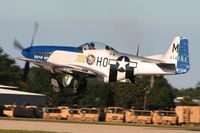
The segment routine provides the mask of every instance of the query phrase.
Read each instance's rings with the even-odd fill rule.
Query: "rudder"
[[[164,58],[166,62],[170,63],[174,63],[176,67],[176,74],[182,74],[188,72],[190,68],[189,55],[188,40],[186,38],[180,37],[175,37],[172,43],[169,48],[164,54]]]
[[[186,38],[182,38],[181,36],[180,41],[180,43],[178,51],[178,57],[176,71],[177,74],[182,74],[188,72],[190,68],[189,55],[188,40]]]

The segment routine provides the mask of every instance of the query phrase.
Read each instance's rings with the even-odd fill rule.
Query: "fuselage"
[[[138,75],[168,75],[183,74],[189,71],[190,67],[189,50],[188,45],[188,41],[186,38],[178,36],[174,38],[168,49],[165,52],[158,55],[153,55],[145,57],[137,56],[119,52],[115,50],[111,47],[102,43],[98,42],[89,42],[79,46],[79,47],[51,46],[33,46],[34,35],[30,47],[23,49],[23,47],[16,39],[14,42],[14,46],[19,49],[22,49],[22,54],[24,57],[18,59],[26,62],[24,70],[24,77],[27,77],[27,73],[29,69],[29,62],[42,67],[47,70],[51,72],[51,83],[53,86],[54,91],[59,92],[64,88],[68,86],[73,88],[73,92],[76,92],[87,84],[86,78],[95,78],[100,81],[109,82],[128,82],[135,83],[134,77]],[[61,73],[61,79],[56,73]]]
[[[70,65],[80,67],[91,71],[98,74],[103,77],[104,82],[114,82],[124,80],[126,79],[133,80],[135,74],[136,75],[143,75],[166,74],[173,74],[176,72],[172,71],[163,71],[158,65],[154,63],[148,62],[150,59],[133,55],[121,53],[116,51],[112,49],[95,49],[91,50],[87,49],[81,49],[78,47],[74,47],[54,46],[32,46],[34,47],[30,47],[23,50],[22,53],[26,58],[29,58],[35,60],[39,60],[44,62],[48,62],[54,64],[62,66],[68,66]]]

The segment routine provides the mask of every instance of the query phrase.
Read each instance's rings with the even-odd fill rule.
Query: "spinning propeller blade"
[[[139,53],[139,45],[138,43],[137,52],[136,54],[138,57]]]
[[[15,44],[13,44],[15,48],[19,50],[23,50],[24,48],[15,38],[14,43]]]
[[[36,21],[35,23],[34,30],[33,32],[31,44],[30,46],[32,47],[34,42],[37,31],[39,27],[39,25]]]
[[[23,75],[22,79],[25,83],[27,80],[27,78],[29,73],[30,67],[30,63],[28,62],[26,62],[23,70]],[[30,45],[30,50],[33,45],[37,31],[39,27],[39,25],[36,21],[35,24],[33,33],[32,38]],[[15,39],[13,45],[16,49],[23,51],[24,49],[23,45],[20,43]]]

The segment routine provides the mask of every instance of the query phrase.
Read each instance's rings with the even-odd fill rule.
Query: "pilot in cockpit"
[[[89,50],[95,50],[95,44],[94,43],[90,43],[89,46]]]

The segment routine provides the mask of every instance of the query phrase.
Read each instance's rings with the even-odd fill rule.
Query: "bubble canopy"
[[[107,50],[116,51],[116,50],[109,46],[103,43],[97,42],[88,42],[78,47],[79,50]]]

